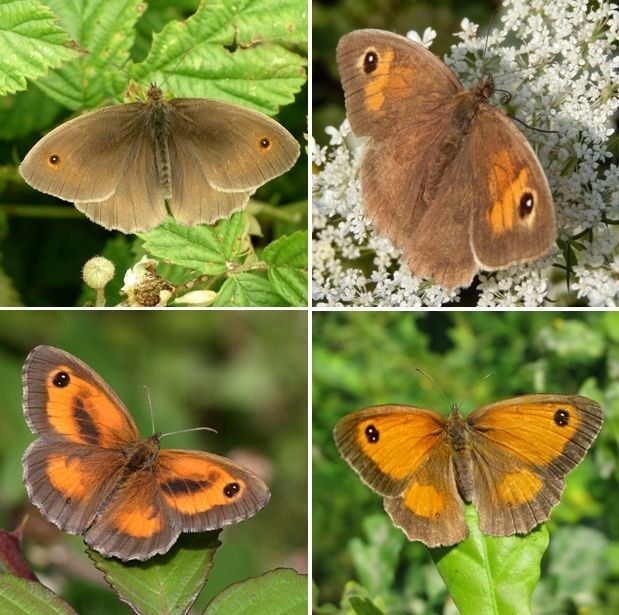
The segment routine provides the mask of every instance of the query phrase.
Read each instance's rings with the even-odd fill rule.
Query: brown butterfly
[[[29,151],[19,169],[25,181],[38,190],[72,202],[90,219],[108,229],[117,229],[125,233],[149,230],[161,224],[167,215],[166,204],[177,222],[190,226],[200,223],[212,223],[243,208],[257,188],[291,168],[299,156],[299,145],[288,131],[272,119],[258,112],[217,100],[194,98],[164,99],[162,90],[153,83],[148,90],[148,101],[110,106],[81,116],[61,125],[45,136]]]
[[[47,346],[38,346],[29,353],[23,368],[24,412],[29,427],[38,437],[28,448],[23,457],[24,481],[30,500],[47,519],[66,532],[83,536],[86,543],[105,556],[114,556],[124,560],[146,560],[157,554],[167,552],[182,532],[200,532],[220,528],[252,516],[268,502],[271,493],[265,483],[251,472],[226,458],[205,452],[180,450],[159,450],[160,433],[141,441],[135,424],[124,405],[102,378],[86,364],[67,352]]]
[[[403,250],[406,263],[414,274],[428,277],[448,288],[469,286],[478,270],[492,271],[539,258],[549,251],[556,238],[555,217],[551,194],[543,169],[528,142],[508,117],[487,102],[494,92],[493,78],[488,76],[470,90],[465,90],[451,70],[423,46],[404,37],[380,30],[359,30],[343,36],[337,47],[337,61],[346,98],[346,108],[351,127],[356,135],[368,137],[361,166],[361,185],[367,213],[377,231]]]
[[[337,423],[334,432],[335,441],[341,455],[371,489],[384,497],[384,506],[396,526],[402,529],[410,540],[418,540],[430,547],[449,546],[464,540],[468,533],[464,517],[464,502],[472,502],[478,512],[480,530],[494,536],[525,534],[549,518],[551,510],[559,501],[565,486],[565,475],[581,461],[602,426],[602,409],[596,402],[582,396],[543,394],[517,397],[483,407],[464,418],[456,405],[447,419],[432,411],[408,406],[390,405],[371,407],[346,416]]]

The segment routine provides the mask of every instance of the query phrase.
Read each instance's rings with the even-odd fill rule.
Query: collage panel
[[[35,307],[288,307],[308,306],[308,165],[306,147],[308,108],[308,0],[206,1],[79,0],[73,3],[0,1],[0,22],[6,35],[0,42],[0,55],[7,60],[0,87],[0,163],[7,169],[0,190],[0,212],[2,217],[0,305]]]
[[[619,315],[615,312],[316,312],[313,319],[312,446],[312,549],[313,613],[459,614],[488,613],[612,613],[619,607],[613,587],[617,584],[617,449],[619,406],[616,372]]]
[[[338,307],[506,307],[617,306],[619,294],[618,245],[619,150],[615,141],[619,103],[613,66],[619,17],[613,4],[578,3],[579,11],[563,0],[534,3],[522,1],[396,2],[317,0],[313,4],[312,30],[313,84],[313,243],[312,296],[314,305]]]
[[[15,312],[0,312],[0,357],[3,427],[0,431],[0,472],[3,484],[0,505],[0,613],[172,613],[236,613],[241,603],[251,613],[306,613],[308,601],[307,313],[178,311],[150,313],[65,311]]]

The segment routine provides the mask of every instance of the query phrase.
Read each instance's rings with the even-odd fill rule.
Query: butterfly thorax
[[[446,433],[452,452],[452,462],[458,491],[464,501],[471,502],[473,495],[473,462],[471,454],[470,432],[466,421],[460,412],[458,406],[454,405],[452,411],[447,420]]]
[[[442,134],[435,154],[428,165],[422,195],[422,201],[425,206],[429,207],[442,183],[443,178],[449,166],[458,163],[461,153],[464,149],[464,143],[472,129],[480,108],[481,104],[485,103],[494,90],[492,77],[488,76],[471,89],[458,93],[454,98],[454,104],[450,122]]]
[[[138,471],[151,469],[155,463],[159,452],[160,444],[159,442],[160,434],[155,434],[148,439],[141,441],[132,443],[123,449],[123,454],[126,458],[125,473],[133,473]]]

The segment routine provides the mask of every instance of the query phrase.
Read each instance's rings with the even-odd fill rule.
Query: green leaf
[[[355,596],[350,598],[350,603],[354,610],[358,615],[384,615],[382,611],[373,604],[370,599],[366,598],[362,598]]]
[[[0,613],[10,613],[14,615],[30,615],[35,613],[39,615],[77,615],[75,610],[71,606],[40,583],[0,572]]]
[[[281,237],[267,246],[263,252],[263,258],[270,266],[268,276],[274,288],[290,305],[299,306],[304,306],[308,304],[308,278],[307,274],[308,258],[308,231],[298,231],[289,236]]]
[[[472,505],[466,505],[465,513],[469,534],[468,538],[455,547],[432,549],[431,554],[444,581],[461,615],[478,615],[482,613],[500,613],[504,615],[525,615],[531,613],[531,595],[541,575],[541,561],[549,541],[547,529],[542,525],[526,536],[493,537],[483,534],[479,528],[477,513]]]
[[[308,611],[308,581],[307,576],[299,574],[296,570],[280,568],[231,586],[220,593],[211,601],[204,611],[204,615],[250,615],[266,613],[270,615],[306,615]]]
[[[270,282],[266,279],[254,273],[248,272],[233,275],[225,281],[221,288],[217,299],[213,305],[219,307],[223,306],[238,307],[267,306],[280,306],[285,305],[278,293],[273,288]]]
[[[47,6],[35,0],[22,0],[8,1],[0,2],[0,95],[11,93],[26,89],[26,80],[41,77],[51,68],[59,67],[64,61],[77,57],[78,53],[69,47],[70,40],[67,34],[57,23],[57,18]]]
[[[161,613],[186,613],[194,602],[207,581],[215,552],[221,544],[217,537],[220,530],[210,532],[181,534],[175,545],[165,554],[156,556],[147,562],[123,562],[114,558],[105,558],[90,549],[86,552],[95,563],[96,567],[104,573],[104,578],[120,598],[134,610],[142,615],[157,615]]]
[[[244,223],[242,211],[212,226],[202,225],[187,227],[175,222],[170,217],[161,225],[152,231],[137,234],[144,240],[144,249],[153,256],[204,274],[215,275],[227,272],[229,263],[238,262]]]
[[[107,97],[120,95],[127,81],[127,73],[120,69],[129,59],[129,52],[133,44],[135,35],[135,23],[145,9],[145,4],[140,0],[90,0],[86,8],[81,2],[68,2],[64,0],[46,0],[60,18],[60,22],[68,31],[71,37],[77,41],[85,50],[78,60],[52,73],[36,83],[52,98],[71,109],[94,108]]]
[[[155,34],[149,55],[142,64],[136,66],[133,76],[136,80],[163,82],[178,96],[215,98],[250,107],[269,115],[277,113],[279,106],[291,103],[305,81],[305,57],[289,50],[284,46],[307,42],[307,3],[302,0],[229,0],[201,3],[195,14],[184,22],[170,21],[161,33]]]

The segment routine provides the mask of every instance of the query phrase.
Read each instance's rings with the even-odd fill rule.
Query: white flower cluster
[[[461,22],[460,43],[452,48],[451,56],[445,60],[467,88],[476,83],[484,72],[493,72],[498,87],[512,92],[512,107],[508,112],[533,127],[556,132],[545,133],[523,128],[546,171],[555,204],[560,247],[539,261],[479,276],[479,306],[532,306],[586,303],[592,306],[619,306],[619,266],[617,222],[619,218],[619,168],[612,165],[605,172],[601,171],[611,155],[606,147],[613,132],[611,118],[619,106],[618,85],[619,59],[613,48],[619,33],[619,13],[615,4],[603,3],[592,5],[582,0],[508,0],[504,4],[503,26],[489,34],[485,57],[486,36],[477,37],[477,26],[466,19]],[[351,134],[347,121],[339,129],[328,127],[329,147],[312,146],[313,162],[320,170],[313,177],[313,298],[316,305],[343,306],[435,306],[458,301],[460,291],[448,291],[414,275],[399,261],[400,253],[387,239],[377,236],[364,216],[358,178],[363,143]],[[428,47],[435,34],[430,28],[415,39]],[[517,47],[506,45],[513,39],[520,40]]]

